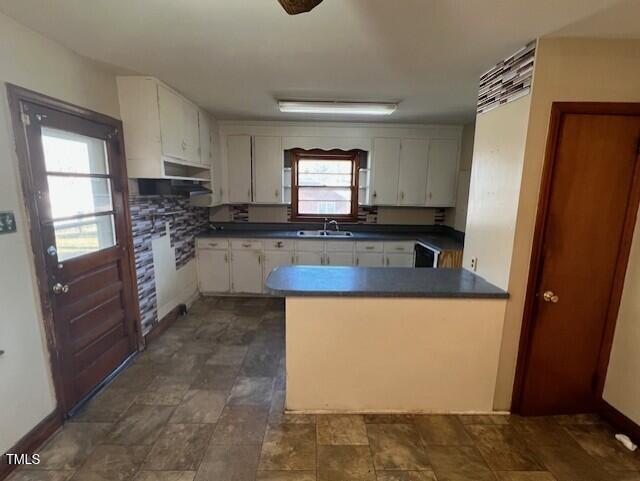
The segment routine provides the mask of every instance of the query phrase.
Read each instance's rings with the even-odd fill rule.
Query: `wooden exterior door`
[[[128,218],[127,185],[120,121],[90,113],[86,113],[16,88],[10,91],[23,183],[32,224],[32,242],[37,262],[40,290],[48,333],[58,400],[64,413],[68,413],[136,350],[138,343],[136,287],[134,283],[130,227]]]
[[[614,104],[555,104],[553,112],[534,249],[514,400],[514,411],[529,415],[562,414],[595,411],[602,392],[637,210],[640,188],[639,148],[640,134],[640,107]]]

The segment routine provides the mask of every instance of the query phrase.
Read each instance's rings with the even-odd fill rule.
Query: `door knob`
[[[545,291],[543,294],[543,298],[545,302],[557,303],[559,301],[559,297],[552,291]]]
[[[65,294],[69,292],[69,286],[65,284],[65,285],[62,284],[58,282],[59,283],[54,284],[52,288],[54,294],[58,295],[63,294]]]

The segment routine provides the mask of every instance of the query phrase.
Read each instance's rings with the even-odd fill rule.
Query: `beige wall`
[[[507,289],[511,296],[507,306],[501,358],[496,395],[496,409],[506,409],[510,406],[532,242],[551,106],[553,101],[603,101],[640,102],[640,40],[605,40],[573,38],[544,38],[539,41],[536,59],[531,104],[517,217],[515,224],[513,251]],[[626,283],[618,331],[614,343],[615,363],[612,362],[604,397],[640,423],[639,400],[628,387],[630,383],[637,384],[640,377],[640,363],[630,364],[637,358],[638,344],[632,352],[620,335],[640,330],[640,319],[634,313],[632,292],[638,292],[639,287],[636,277]],[[629,411],[629,405],[634,405],[636,410]],[[497,110],[508,109],[509,104]]]
[[[80,57],[0,14],[0,210],[10,210],[16,213],[18,233],[0,236],[0,249],[4,263],[0,273],[0,303],[3,307],[0,319],[0,348],[6,351],[0,360],[0,454],[6,451],[55,408],[55,400],[50,373],[32,262],[32,253],[28,237],[28,227],[20,191],[12,128],[10,122],[4,82],[9,82],[113,116],[118,116],[118,106],[114,76],[90,61]]]
[[[494,299],[318,298],[288,297],[286,303],[286,337],[287,409],[297,411],[365,412],[492,412],[498,357],[506,300]]]
[[[466,230],[463,266],[471,270],[471,258],[477,258],[477,274],[503,289],[507,289],[512,256],[515,226],[530,105],[530,95],[477,116],[476,125]]]

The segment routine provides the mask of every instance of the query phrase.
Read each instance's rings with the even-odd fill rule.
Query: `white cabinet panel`
[[[162,85],[158,85],[158,95],[161,139],[162,151],[164,155],[178,159],[185,159],[183,145],[183,99],[172,91]]]
[[[388,267],[414,267],[414,258],[413,254],[399,253],[390,253],[386,255],[385,265]]]
[[[435,207],[451,207],[455,205],[457,185],[459,149],[459,144],[457,140],[431,140],[429,146],[427,186],[427,205]]]
[[[284,165],[284,154],[280,137],[260,136],[253,136],[253,172],[254,202],[273,204],[282,202],[283,178],[282,173]]]
[[[230,289],[230,275],[228,259],[228,254],[226,250],[208,249],[199,249],[197,253],[197,263],[198,285],[201,292],[228,292]]]
[[[295,257],[296,261],[296,265],[306,265],[308,266],[323,265],[324,256],[323,252],[319,251],[314,252],[310,251],[305,252],[296,252]]]
[[[233,250],[231,254],[231,263],[232,291],[236,293],[261,293],[263,280],[262,269],[261,252],[252,250]]]
[[[182,109],[183,113],[182,118],[182,124],[183,128],[182,133],[183,148],[184,152],[183,158],[190,163],[200,164],[200,155],[199,126],[198,111],[197,107],[186,99],[182,99]]]
[[[263,278],[266,283],[266,279],[272,270],[280,266],[288,266],[294,264],[294,255],[292,252],[282,251],[266,251],[264,255],[263,274]]]
[[[208,115],[202,111],[198,111],[199,144],[200,145],[199,158],[200,163],[208,167],[212,166],[213,157],[211,124]]]
[[[383,253],[367,252],[356,252],[356,265],[362,267],[383,267],[385,264],[385,258]]]
[[[251,137],[248,135],[233,135],[226,138],[227,146],[228,193],[230,202],[245,203],[251,202]]]
[[[398,201],[398,180],[401,142],[399,138],[374,138],[373,155],[373,161],[371,199],[371,203],[375,205],[395,205]]]
[[[326,265],[335,266],[354,266],[354,256],[352,252],[328,252],[325,257],[326,259]]]
[[[398,197],[400,205],[417,206],[421,206],[425,205],[426,199],[426,183],[428,160],[428,141],[423,139],[402,139],[400,158]]]

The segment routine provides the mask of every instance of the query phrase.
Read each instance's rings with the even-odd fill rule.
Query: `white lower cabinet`
[[[229,292],[230,288],[230,274],[227,250],[199,249],[197,253],[197,264],[198,284],[200,292],[221,292],[219,293]]]
[[[356,266],[363,267],[383,267],[385,264],[385,257],[382,252],[378,253],[374,252],[357,252],[356,255]]]
[[[388,267],[414,267],[414,255],[405,253],[390,253],[386,255],[385,265]]]
[[[295,257],[296,262],[295,263],[296,265],[315,266],[324,265],[324,255],[322,251],[304,251],[302,252],[296,252]]]
[[[354,266],[354,256],[352,252],[327,252],[326,257],[326,265],[335,266]]]
[[[233,250],[231,254],[231,266],[232,292],[237,293],[262,293],[263,287],[262,262],[262,256],[261,252],[252,250]]]
[[[263,270],[263,279],[266,283],[266,279],[272,270],[280,266],[286,266],[294,264],[294,253],[291,251],[265,251],[264,257]]]

